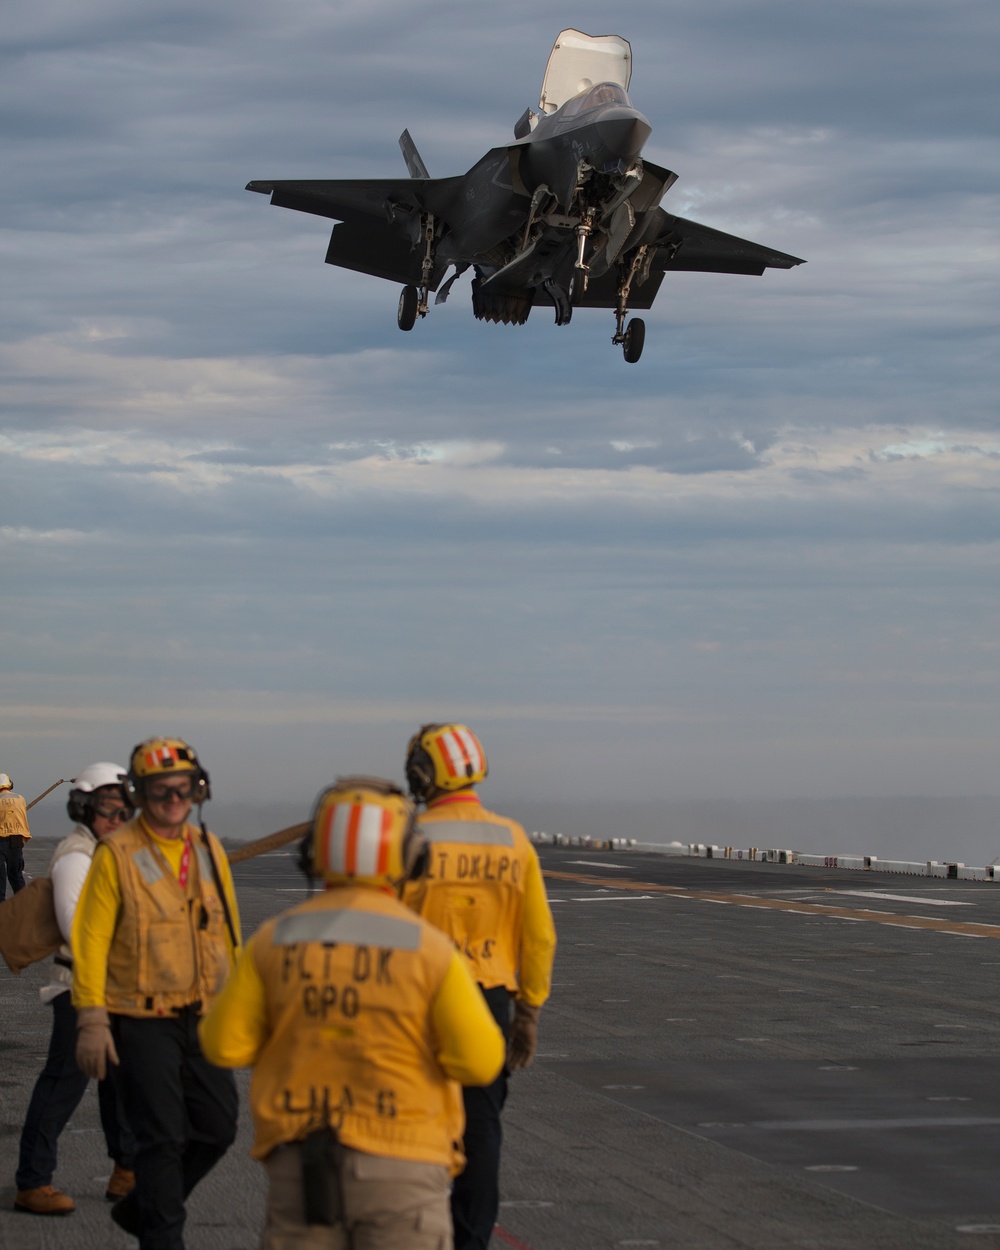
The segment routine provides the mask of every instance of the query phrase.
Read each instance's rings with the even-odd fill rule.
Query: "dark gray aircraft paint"
[[[532,1068],[513,1077],[507,1108],[499,1222],[491,1250],[608,1250],[612,1247],[717,1250],[953,1250],[1000,1246],[1000,1087],[996,1081],[1000,928],[1000,883],[905,878],[888,874],[542,847],[540,853],[559,938],[551,1000],[541,1014],[539,1055]],[[0,1250],[126,1250],[135,1243],[110,1224],[103,1182],[108,1173],[93,1086],[62,1137],[55,1182],[78,1200],[76,1215],[49,1221],[11,1210],[18,1135],[35,1077],[44,1063],[52,1016],[36,995],[50,975],[47,962],[15,978],[0,964],[4,1106],[0,1135],[7,1173],[0,1197]],[[263,1211],[264,1171],[249,1159],[248,1074],[240,1072],[241,1118],[238,1143],[191,1197],[185,1239],[189,1250],[241,1250],[258,1244]],[[307,895],[291,849],[234,867],[245,933]],[[25,848],[29,872],[45,872],[52,848],[35,839]]]
[[[592,82],[551,112],[537,115],[527,110],[515,126],[515,142],[489,151],[464,176],[431,178],[408,132],[399,140],[410,178],[381,180],[250,181],[246,189],[270,195],[272,205],[336,219],[325,262],[402,284],[397,321],[405,331],[427,312],[430,291],[443,303],[457,277],[471,268],[474,317],[495,322],[523,324],[536,304],[553,306],[557,325],[569,324],[574,307],[607,308],[616,314],[615,344],[622,344],[626,361],[638,361],[646,332],[638,317],[626,324],[629,308],[649,309],[668,270],[761,275],[766,268],[792,268],[803,260],[674,215],[658,205],[678,176],[640,156],[652,127],[631,101],[622,82]],[[566,35],[581,46],[592,37],[564,30],[553,51],[550,67]]]

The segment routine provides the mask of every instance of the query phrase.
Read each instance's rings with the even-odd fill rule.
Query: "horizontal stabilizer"
[[[760,275],[768,268],[789,269],[806,262],[801,259],[668,213],[659,208],[655,213],[655,224],[652,231],[645,231],[643,242],[655,244],[659,250],[652,268],[676,271],[709,272]]]

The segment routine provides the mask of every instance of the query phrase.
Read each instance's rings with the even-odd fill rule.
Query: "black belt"
[[[182,1015],[191,1014],[201,1015],[203,1005],[201,1000],[200,1000],[178,1007],[171,1008],[171,1013],[178,1016]]]
[[[54,957],[54,963],[59,966],[69,969],[73,969],[73,963],[72,959],[57,953]]]

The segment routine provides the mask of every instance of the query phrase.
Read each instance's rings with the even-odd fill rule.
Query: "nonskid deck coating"
[[[551,1002],[542,1013],[540,1055],[533,1069],[514,1078],[506,1114],[503,1202],[494,1247],[562,1250],[613,1247],[812,1247],[833,1250],[1000,1246],[1000,1199],[991,1180],[1000,1150],[1000,1099],[992,1090],[1000,1009],[995,1004],[1000,951],[971,933],[1000,923],[1000,886],[938,879],[906,881],[880,874],[541,848],[560,939]],[[78,1199],[78,1214],[61,1221],[18,1215],[9,1210],[18,1130],[48,1039],[49,1015],[34,992],[47,974],[35,967],[17,979],[1,971],[5,1107],[0,1133],[10,1181],[0,1195],[0,1247],[123,1248],[137,1244],[110,1225],[100,1179],[107,1175],[92,1092],[64,1135],[58,1181]],[[247,1250],[257,1244],[262,1208],[262,1172],[247,1157],[248,1128],[244,1102],[240,1141],[190,1201],[188,1250]],[[236,877],[246,932],[303,896],[291,856],[274,855],[238,866]],[[29,847],[29,867],[44,870],[47,850]],[[930,901],[966,904],[944,910]]]

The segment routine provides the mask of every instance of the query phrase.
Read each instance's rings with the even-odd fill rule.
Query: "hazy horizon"
[[[701,842],[723,845],[771,847],[821,854],[872,854],[891,859],[957,861],[982,867],[1000,856],[1000,795],[953,798],[888,797],[874,798],[679,801],[647,803],[577,802],[488,800],[496,809],[523,822],[527,830],[600,838],[624,835],[646,843]],[[307,820],[312,802],[247,805],[214,800],[204,808],[207,825],[221,837],[250,840]],[[68,828],[64,805],[46,800],[28,815],[34,836],[62,837]]]

